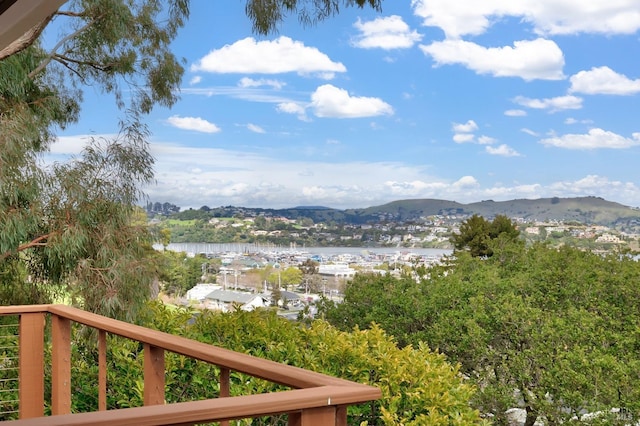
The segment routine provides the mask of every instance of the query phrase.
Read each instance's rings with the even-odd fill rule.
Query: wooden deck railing
[[[9,423],[19,425],[93,425],[187,425],[219,421],[224,426],[229,420],[287,413],[289,425],[316,426],[346,425],[348,406],[379,399],[382,393],[377,388],[266,360],[108,318],[63,305],[32,305],[24,306],[0,307],[0,315],[19,315],[19,403],[20,419]],[[107,410],[107,348],[106,337],[107,333],[142,342],[144,350],[144,407]],[[98,412],[71,414],[71,322],[82,324],[98,330],[99,373],[98,382]],[[220,398],[165,404],[165,350],[218,366],[220,370]],[[230,375],[232,370],[292,388],[281,392],[229,397]],[[44,416],[45,358],[45,342],[51,343],[51,416]],[[45,339],[45,315],[51,315],[51,339]]]

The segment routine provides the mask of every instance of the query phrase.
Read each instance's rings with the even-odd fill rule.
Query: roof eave
[[[38,24],[56,11],[67,0],[0,0],[0,51],[6,48]]]

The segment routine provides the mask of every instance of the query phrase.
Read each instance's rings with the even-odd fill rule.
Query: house
[[[336,264],[323,264],[319,265],[318,272],[321,276],[330,276],[336,278],[352,278],[357,271],[346,264],[342,263],[338,263]]]
[[[195,286],[186,292],[186,299],[192,301],[197,301],[202,302],[208,294],[214,291],[223,288],[219,285],[215,284],[210,284],[200,283]]]
[[[218,289],[211,292],[204,298],[204,304],[207,309],[218,310],[225,312],[229,312],[238,307],[242,310],[249,311],[262,307],[266,307],[267,303],[265,299],[262,295],[251,293]]]
[[[297,294],[293,292],[283,290],[283,291],[280,292],[280,297],[282,301],[286,301],[286,305],[296,307],[296,306],[300,306],[302,303],[300,295]]]
[[[596,239],[596,243],[611,243],[618,244],[622,243],[622,242],[619,237],[616,236],[611,234],[606,233],[601,235]]]

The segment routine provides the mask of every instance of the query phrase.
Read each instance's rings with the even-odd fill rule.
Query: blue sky
[[[180,101],[170,109],[158,108],[146,119],[152,134],[151,148],[156,160],[156,184],[145,189],[151,201],[175,203],[183,208],[227,205],[274,208],[314,204],[337,208],[368,207],[400,199],[437,198],[467,203],[490,199],[498,201],[520,198],[598,196],[630,206],[640,206],[640,181],[637,170],[640,157],[640,0],[385,0],[381,14],[368,9],[346,8],[339,15],[311,27],[302,27],[295,18],[287,19],[271,37],[256,37],[244,12],[244,2],[223,0],[192,0],[190,20],[174,44],[175,54],[187,60]],[[102,95],[87,90],[81,122],[62,133],[53,154],[76,153],[88,134],[109,134],[117,131],[118,113]]]

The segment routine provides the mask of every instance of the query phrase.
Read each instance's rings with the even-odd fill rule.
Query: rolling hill
[[[381,205],[364,208],[343,210],[320,206],[300,206],[283,209],[270,209],[227,206],[202,210],[189,210],[177,213],[171,217],[186,219],[213,217],[231,217],[236,215],[251,216],[278,216],[297,220],[309,218],[315,223],[330,222],[341,224],[360,224],[390,221],[413,221],[437,215],[454,216],[462,220],[474,214],[490,219],[499,214],[505,215],[513,219],[522,219],[528,221],[559,221],[610,226],[619,229],[640,229],[640,208],[634,208],[597,197],[518,199],[503,201],[486,200],[474,203],[464,204],[453,201],[434,199],[420,199],[400,200]]]
[[[426,216],[443,215],[469,216],[476,214],[489,218],[501,214],[513,218],[521,218],[528,221],[574,221],[587,224],[595,224],[611,226],[634,223],[640,225],[640,209],[627,206],[595,197],[555,198],[519,199],[498,202],[490,200],[467,204],[463,204],[451,201],[432,199],[400,200],[379,206],[345,211],[346,216],[353,214],[360,217],[385,216],[399,220],[410,220]]]

